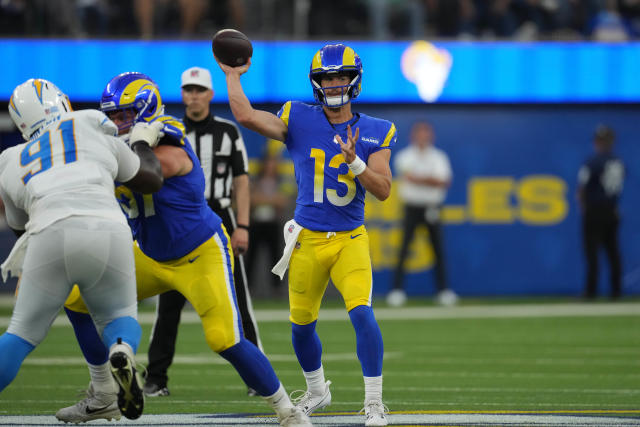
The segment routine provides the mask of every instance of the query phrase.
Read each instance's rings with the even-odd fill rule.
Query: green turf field
[[[485,301],[447,309],[419,301],[405,309],[376,308],[385,344],[384,399],[391,411],[585,411],[613,411],[637,416],[640,412],[640,303],[600,304],[563,303],[533,304],[502,302],[489,304]],[[176,360],[170,371],[170,397],[147,398],[145,414],[200,413],[271,413],[270,408],[259,398],[246,396],[246,388],[230,365],[209,350],[205,343],[200,325],[185,312],[185,322],[181,325]],[[87,387],[88,376],[71,328],[54,325],[46,339],[27,359],[16,379],[0,396],[0,415],[52,415],[60,408],[76,402],[79,390]],[[333,403],[328,409],[334,412],[354,412],[362,408],[363,388],[361,372],[355,353],[355,335],[338,303],[328,303],[330,309],[322,312],[318,330],[323,343],[325,373],[332,382]],[[289,325],[281,302],[258,304],[261,321],[259,326],[265,350],[288,391],[304,388],[304,381],[291,346]],[[145,313],[139,362],[145,364],[152,313]],[[6,308],[1,314],[6,317],[9,313]]]

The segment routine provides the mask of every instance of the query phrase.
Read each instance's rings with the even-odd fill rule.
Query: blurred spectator
[[[424,38],[425,13],[424,0],[370,0],[367,2],[369,14],[369,24],[371,28],[371,33],[374,39],[382,40],[391,38],[391,35],[416,39]]]
[[[266,271],[270,270],[278,261],[282,253],[284,216],[284,212],[290,200],[282,191],[283,180],[278,170],[280,159],[278,155],[267,152],[261,162],[259,173],[253,180],[251,187],[251,226],[249,239],[251,243],[248,255],[248,263],[249,283],[253,284],[265,281],[254,278],[257,261],[260,257],[261,251],[266,252],[269,267]],[[279,277],[274,274],[269,274],[272,294],[277,295],[281,284]],[[264,279],[264,273],[260,272],[260,277]]]
[[[625,172],[623,162],[612,152],[616,134],[609,126],[599,125],[596,130],[593,141],[595,154],[586,161],[579,171],[577,197],[582,212],[583,228],[583,240],[587,266],[584,298],[593,299],[597,294],[598,264],[598,251],[601,246],[605,249],[610,267],[610,295],[613,300],[621,297],[621,260],[617,238],[619,223],[618,200],[622,191]]]
[[[394,277],[393,288],[387,297],[387,304],[394,306],[402,306],[407,298],[403,288],[404,270],[404,263],[417,226],[421,224],[426,225],[435,257],[435,273],[438,292],[436,300],[440,305],[454,305],[457,301],[457,295],[448,288],[446,273],[440,218],[440,213],[452,176],[450,163],[447,154],[434,146],[434,134],[432,126],[423,120],[414,124],[411,130],[410,145],[397,153],[394,164],[396,172],[400,179],[400,196],[404,203],[403,229],[403,238]]]
[[[0,34],[12,36],[113,37],[172,38],[208,38],[219,29],[229,27],[245,31],[250,38],[261,39],[355,38],[386,39],[414,39],[433,38],[545,40],[591,38],[595,40],[624,40],[637,37],[640,32],[640,0],[178,0],[0,0]]]
[[[628,24],[619,11],[617,0],[605,0],[605,6],[594,16],[591,28],[591,37],[593,40],[607,42],[620,42],[629,40],[631,36],[631,31]]]

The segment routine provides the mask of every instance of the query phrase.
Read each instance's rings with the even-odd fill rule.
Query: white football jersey
[[[5,201],[7,221],[10,227],[32,233],[37,233],[52,223],[71,216],[84,216],[106,218],[126,224],[126,220],[114,195],[114,180],[125,182],[133,178],[139,169],[140,160],[121,139],[116,137],[117,127],[102,112],[95,110],[82,110],[64,114],[56,121],[46,127],[28,142],[7,149],[0,156],[0,197]]]

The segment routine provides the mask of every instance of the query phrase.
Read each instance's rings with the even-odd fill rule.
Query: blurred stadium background
[[[105,83],[119,72],[135,70],[148,74],[158,83],[169,113],[182,118],[179,74],[193,64],[211,69],[214,77],[214,114],[232,119],[226,100],[224,80],[211,55],[210,38],[219,28],[234,27],[244,31],[254,42],[253,68],[243,79],[250,100],[275,113],[287,99],[313,100],[307,75],[311,56],[328,40],[346,41],[360,54],[364,65],[363,90],[354,109],[394,121],[398,129],[398,149],[407,145],[410,125],[421,118],[433,123],[437,145],[449,154],[455,176],[445,206],[445,248],[451,288],[462,296],[524,295],[578,296],[582,292],[584,273],[579,215],[575,198],[577,169],[592,151],[592,134],[598,122],[610,125],[618,135],[616,151],[627,163],[627,175],[621,204],[622,222],[620,237],[624,271],[623,296],[640,294],[640,218],[633,207],[640,206],[639,175],[631,160],[640,158],[638,115],[640,111],[640,0],[352,0],[344,1],[286,0],[174,1],[152,0],[4,0],[0,2],[0,55],[6,62],[0,77],[0,143],[1,149],[21,141],[6,111],[12,88],[30,77],[43,77],[56,83],[78,108],[95,108]],[[366,222],[371,233],[376,295],[388,291],[401,237],[401,204],[395,192],[385,204],[370,200]],[[433,254],[425,239],[415,239],[408,262],[407,291],[410,295],[430,295],[435,291],[431,276]],[[245,128],[244,139],[255,167],[265,150],[279,150]],[[5,257],[15,240],[4,224],[0,226],[0,257]],[[272,296],[265,283],[252,283],[256,296]],[[603,267],[600,280],[601,293],[608,289],[608,271]],[[285,156],[281,170],[290,176],[292,169]],[[290,182],[282,190],[294,199]]]
[[[342,41],[352,46],[364,61],[363,90],[353,109],[394,121],[398,129],[398,149],[408,144],[409,128],[415,120],[429,120],[435,129],[437,145],[449,154],[455,176],[444,205],[445,247],[451,288],[463,298],[459,308],[435,308],[428,300],[436,290],[432,277],[433,255],[423,228],[411,249],[406,282],[410,306],[401,310],[385,307],[384,295],[389,289],[400,243],[402,207],[395,188],[388,202],[367,201],[366,221],[371,237],[376,311],[385,340],[385,401],[396,414],[442,414],[446,418],[404,419],[407,424],[472,425],[638,425],[640,318],[637,300],[640,293],[640,175],[635,164],[640,157],[640,0],[0,0],[0,148],[22,141],[6,111],[12,88],[33,76],[51,80],[70,96],[75,108],[96,108],[106,81],[120,72],[138,70],[158,82],[168,113],[181,117],[180,74],[186,67],[201,66],[212,70],[215,92],[213,113],[231,119],[223,76],[212,58],[210,39],[218,29],[232,27],[245,32],[254,42],[253,66],[242,81],[252,102],[275,113],[288,99],[313,100],[307,73],[312,55],[327,41]],[[616,150],[628,167],[621,205],[620,243],[623,260],[623,302],[576,305],[584,280],[580,217],[575,197],[578,168],[592,152],[592,134],[599,123],[609,124],[618,135]],[[179,337],[175,363],[170,372],[172,397],[148,399],[145,414],[270,412],[266,405],[246,396],[244,386],[230,366],[210,353],[193,313],[186,313]],[[77,401],[76,390],[87,386],[87,372],[66,319],[58,319],[46,341],[28,358],[15,383],[2,394],[1,415],[0,424],[51,423],[56,410]],[[335,388],[333,410],[352,413],[361,407],[362,379],[354,352],[353,335],[336,292],[329,290],[318,328],[325,348],[325,369]],[[290,343],[284,292],[269,288],[264,257],[252,289],[265,349],[288,391],[305,386]],[[282,148],[243,128],[254,176],[263,153]],[[15,281],[0,287],[0,331],[8,325]],[[138,357],[144,364],[153,307],[143,304],[141,317],[144,333]],[[292,166],[285,154],[279,168],[285,177],[281,191],[293,201]],[[16,239],[0,219],[0,260],[5,258]],[[600,295],[608,295],[608,270],[601,268]],[[557,420],[522,418],[526,414],[562,414]],[[464,418],[466,413],[495,414],[495,419]],[[625,418],[569,419],[577,414]],[[503,413],[519,414],[517,419],[500,418]],[[36,414],[47,415],[39,420],[20,417]]]

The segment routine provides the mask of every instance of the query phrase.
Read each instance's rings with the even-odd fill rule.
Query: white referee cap
[[[211,75],[209,70],[204,68],[198,67],[191,67],[186,70],[182,73],[181,80],[181,87],[184,87],[188,85],[195,85],[207,88],[208,89],[213,89],[212,80]]]

